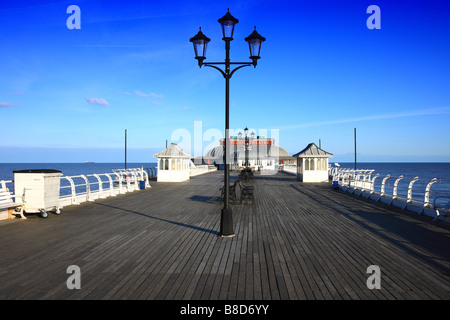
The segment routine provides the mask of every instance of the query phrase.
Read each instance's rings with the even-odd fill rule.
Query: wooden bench
[[[8,219],[14,219],[16,214],[20,215],[21,218],[26,219],[26,218],[23,214],[23,203],[21,202],[14,202],[13,200],[13,196],[11,192],[9,192],[8,188],[0,188],[0,211],[7,209],[8,211]],[[14,211],[16,213],[13,213],[13,209]]]
[[[253,172],[254,171],[250,170],[243,169],[239,175],[239,180],[246,181],[253,181]]]
[[[237,180],[232,184],[230,184],[229,189],[229,203],[234,204],[236,201],[236,187],[238,182]],[[221,202],[224,202],[225,196],[225,191],[223,186],[220,190],[221,190]]]
[[[240,190],[241,190],[240,202],[241,204],[243,200],[248,201],[250,201],[252,204],[254,200],[254,186],[244,185],[239,181]]]

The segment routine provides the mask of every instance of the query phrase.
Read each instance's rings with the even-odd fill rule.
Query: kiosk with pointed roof
[[[299,152],[293,155],[293,157],[297,158],[297,180],[304,182],[328,182],[328,158],[334,155],[323,150],[313,143],[309,143],[308,146]]]
[[[157,157],[157,167],[158,171],[157,176],[157,182],[178,182],[185,181],[190,179],[190,170],[191,160],[192,156],[186,152],[181,149],[177,144],[172,143],[169,147],[153,155],[153,157]]]

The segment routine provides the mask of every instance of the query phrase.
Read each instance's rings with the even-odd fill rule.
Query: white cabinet
[[[62,175],[61,171],[49,169],[33,169],[31,170],[27,170],[13,171],[14,175],[14,185],[16,197],[22,200],[24,204],[24,211],[27,213],[33,213],[40,212],[42,217],[47,217],[47,210],[53,210],[60,214],[59,202],[60,184],[60,179]]]

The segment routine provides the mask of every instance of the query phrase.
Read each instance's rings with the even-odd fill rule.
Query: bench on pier
[[[21,218],[26,219],[24,215],[23,214],[23,203],[21,202],[14,202],[13,200],[13,196],[11,192],[9,192],[8,188],[0,188],[0,211],[2,211],[6,209],[8,210],[8,219],[12,219],[15,218],[15,214],[19,214]],[[14,211],[16,213],[13,213],[13,209]]]
[[[251,169],[247,170],[248,169],[243,169],[239,175],[239,180],[246,181],[253,181],[253,171]]]
[[[252,203],[253,203],[254,199],[254,186],[247,185],[243,185],[239,180],[240,191],[241,189],[240,203],[242,203],[242,201],[248,201]]]
[[[236,187],[238,182],[237,179],[234,183],[230,184],[229,189],[229,203],[234,204],[236,201]],[[225,196],[225,190],[223,186],[220,190],[221,190],[221,202],[224,202]]]

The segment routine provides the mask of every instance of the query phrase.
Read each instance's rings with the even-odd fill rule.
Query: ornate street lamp
[[[257,33],[256,29],[256,25],[253,32],[244,40],[248,42],[250,54],[250,59],[254,60],[253,61],[254,66],[256,67],[257,61],[259,58],[260,60],[260,55],[261,45],[266,39]]]
[[[235,236],[233,229],[232,210],[229,206],[229,150],[230,152],[229,143],[229,81],[235,71],[241,68],[252,65],[256,68],[257,61],[260,57],[261,43],[266,40],[256,32],[256,27],[252,34],[244,39],[249,43],[250,56],[251,62],[230,62],[230,43],[233,39],[234,27],[239,21],[230,14],[229,11],[221,18],[218,21],[221,25],[226,54],[224,62],[212,62],[204,63],[206,56],[206,51],[207,45],[210,40],[200,30],[197,35],[189,40],[193,43],[195,54],[195,59],[197,59],[200,68],[203,66],[211,67],[221,72],[225,79],[225,141],[224,164],[224,188],[225,192],[224,199],[224,206],[221,212],[221,218],[220,235],[223,237],[231,237]],[[231,65],[238,65],[231,71]],[[217,67],[223,65],[224,69]]]
[[[249,167],[249,156],[248,158],[249,146],[248,130],[247,126],[244,130],[245,134],[245,162],[246,166],[245,171],[248,172],[249,170],[248,165]]]
[[[201,67],[203,61],[206,57],[206,51],[208,42],[210,42],[210,39],[203,34],[200,26],[199,30],[200,29],[198,33],[193,37],[190,40],[190,42],[193,42],[194,49],[195,53],[195,57],[198,61],[199,66]]]
[[[222,28],[223,38],[222,40],[233,40],[234,27],[239,21],[239,20],[235,18],[229,13],[229,8],[228,11],[222,18],[221,17],[218,21],[221,25]]]

